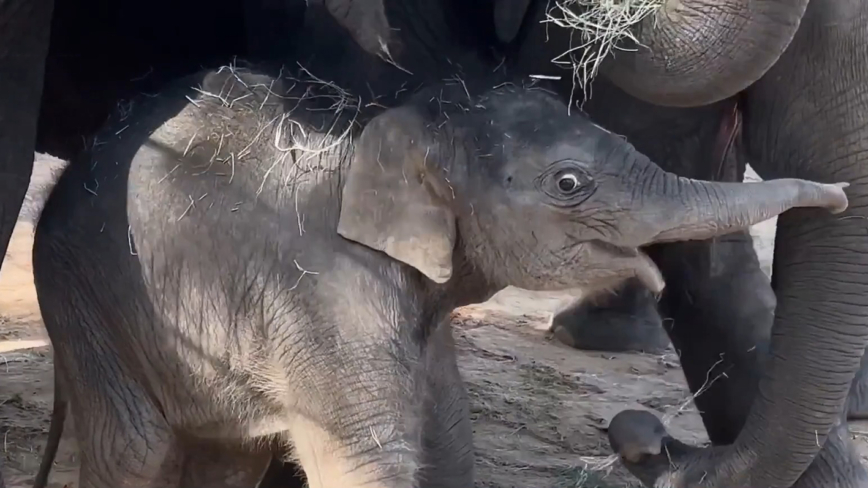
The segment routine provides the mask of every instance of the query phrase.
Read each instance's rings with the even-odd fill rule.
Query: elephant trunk
[[[635,36],[641,45],[630,51],[619,51],[602,68],[606,76],[623,90],[642,100],[659,105],[684,107],[705,105],[733,96],[760,78],[776,62],[795,35],[809,0],[728,0],[724,1],[696,0],[667,0],[659,10],[642,21],[635,29]]]
[[[656,169],[643,190],[642,207],[656,209],[655,214],[643,217],[651,225],[644,234],[645,244],[690,240],[702,240],[744,229],[774,217],[790,209],[800,207],[822,207],[836,214],[847,209],[848,201],[843,189],[849,185],[845,183],[826,184],[796,179],[782,179],[751,183],[713,182],[694,180]]]

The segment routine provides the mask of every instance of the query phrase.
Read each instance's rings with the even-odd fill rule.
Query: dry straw
[[[546,18],[542,23],[551,23],[563,28],[573,29],[578,34],[572,36],[570,49],[551,61],[572,70],[574,87],[580,87],[586,100],[589,96],[589,88],[603,61],[614,49],[627,50],[620,43],[625,39],[632,41],[634,45],[641,45],[632,32],[633,27],[658,10],[666,0],[558,0],[547,9]]]

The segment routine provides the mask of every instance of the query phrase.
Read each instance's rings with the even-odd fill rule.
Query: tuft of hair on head
[[[598,73],[603,60],[615,50],[633,50],[620,45],[623,40],[628,39],[635,46],[642,46],[632,31],[633,27],[662,7],[665,0],[554,0],[547,9],[545,23],[551,23],[563,28],[572,29],[579,35],[572,36],[569,49],[551,61],[556,64],[572,70],[573,90],[577,87],[581,89],[585,101],[589,96],[590,85]],[[571,94],[570,106],[573,98]]]

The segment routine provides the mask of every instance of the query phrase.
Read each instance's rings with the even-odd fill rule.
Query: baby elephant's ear
[[[437,283],[447,282],[452,274],[452,254],[456,238],[455,216],[450,206],[451,193],[443,196],[444,178],[439,147],[422,117],[409,107],[388,110],[374,118],[365,128],[355,145],[353,157],[344,186],[338,229],[338,233],[345,238],[383,252],[394,258],[415,268]]]

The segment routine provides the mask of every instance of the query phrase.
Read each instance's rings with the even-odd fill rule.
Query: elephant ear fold
[[[377,56],[383,49],[388,49],[391,30],[385,11],[384,0],[323,0],[328,11],[343,28],[347,30],[356,42],[366,51]]]
[[[495,0],[494,5],[494,23],[496,35],[501,42],[508,43],[515,39],[522,25],[532,0]]]
[[[352,159],[343,190],[338,229],[341,236],[387,254],[393,258],[413,267],[435,282],[443,284],[452,276],[452,255],[456,240],[456,228],[455,215],[447,198],[442,197],[445,180],[440,162],[440,146],[421,116],[409,106],[385,111],[369,122],[356,142]]]

